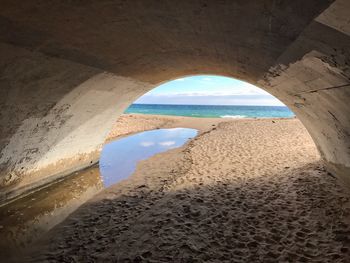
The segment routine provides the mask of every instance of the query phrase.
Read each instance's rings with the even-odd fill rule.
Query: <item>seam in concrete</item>
[[[320,89],[318,89],[306,91],[301,92],[294,94],[294,96],[301,95],[299,94],[313,93],[321,91],[334,89],[341,88],[345,87],[350,86],[350,83],[346,84],[337,86],[328,87]]]

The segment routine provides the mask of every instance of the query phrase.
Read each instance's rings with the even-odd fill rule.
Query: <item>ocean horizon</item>
[[[239,105],[186,105],[164,104],[131,104],[124,113],[130,114],[134,113],[138,114],[161,115],[207,118],[292,118],[296,116],[287,106],[261,106]]]

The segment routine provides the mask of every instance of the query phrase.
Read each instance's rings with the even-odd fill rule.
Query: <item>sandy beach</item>
[[[26,261],[33,262],[152,262],[350,262],[350,194],[340,187],[336,178],[325,171],[313,141],[298,119],[217,119],[151,116],[133,114],[122,116],[115,125],[108,140],[122,137],[133,133],[151,129],[179,127],[196,128],[200,134],[182,147],[159,154],[139,163],[136,171],[130,178],[104,190],[83,205],[60,224],[54,228],[27,253]]]

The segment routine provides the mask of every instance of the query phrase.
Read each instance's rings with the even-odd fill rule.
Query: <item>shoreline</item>
[[[112,140],[113,140],[127,136],[140,132],[153,129],[166,128],[174,128],[183,126],[183,128],[192,128],[197,129],[201,132],[207,131],[210,127],[210,122],[214,122],[212,124],[217,125],[222,122],[256,120],[254,121],[263,120],[275,120],[280,121],[297,119],[296,116],[289,118],[276,118],[272,117],[254,118],[223,118],[195,117],[181,116],[159,115],[148,114],[132,113],[128,113],[126,114],[122,114],[115,123],[105,141],[107,143]],[[142,120],[143,123],[139,126],[140,125],[135,125],[131,127],[131,129],[128,128],[130,124],[127,122],[130,118]]]
[[[172,116],[206,118],[221,118],[225,117],[240,118],[265,118],[264,116],[268,116],[267,118],[275,118],[276,116],[289,118],[290,117],[295,117],[295,114],[285,105],[274,106],[262,105],[201,105],[197,104],[193,105],[189,104],[162,104],[132,103],[125,112],[125,114],[138,114]],[[262,117],[255,117],[260,116]]]

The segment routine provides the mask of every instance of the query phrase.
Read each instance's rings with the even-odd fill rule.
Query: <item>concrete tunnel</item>
[[[76,170],[86,167],[97,161],[104,139],[118,116],[138,97],[163,82],[184,76],[200,74],[214,74],[237,78],[259,86],[278,98],[294,111],[310,133],[329,171],[340,178],[344,185],[350,185],[350,0],[297,0],[293,1],[275,0],[243,0],[227,1],[223,0],[171,1],[126,1],[118,0],[84,1],[0,0],[0,161],[0,202],[3,203],[48,184]]]

